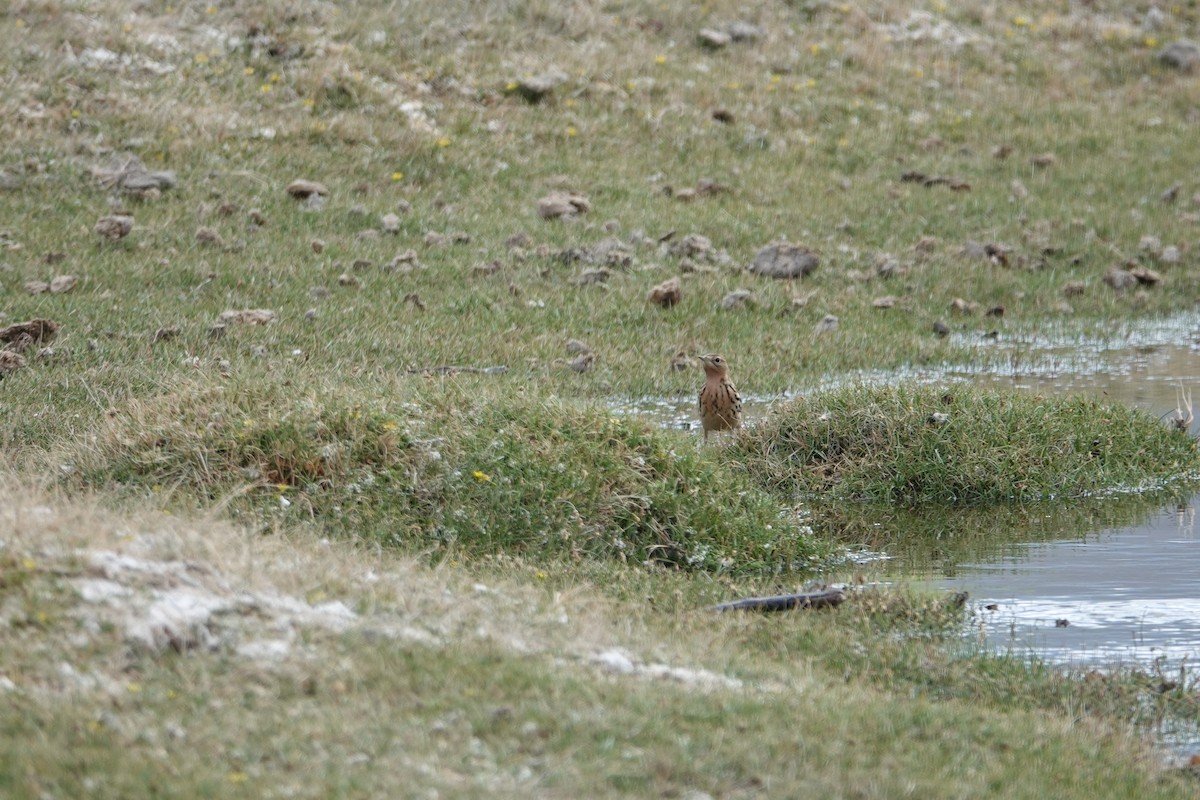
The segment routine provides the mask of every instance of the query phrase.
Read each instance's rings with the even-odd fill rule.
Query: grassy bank
[[[724,449],[608,412],[615,400],[693,397],[700,379],[687,354],[723,352],[743,393],[768,396],[853,371],[951,364],[1008,365],[1026,355],[985,343],[1047,332],[1117,338],[1149,321],[1192,309],[1200,290],[1194,76],[1161,60],[1164,45],[1196,34],[1197,9],[1055,4],[618,3],[323,3],[310,0],[189,4],[16,0],[0,12],[0,326],[47,318],[61,327],[43,342],[10,337],[0,372],[0,454],[16,468],[0,504],[0,641],[14,657],[0,668],[0,793],[15,796],[372,796],[410,787],[447,796],[688,796],[1183,796],[1193,788],[1165,770],[1141,737],[1157,716],[1194,720],[1194,690],[1124,673],[1099,682],[974,653],[962,640],[963,610],[899,590],[857,596],[836,612],[766,619],[708,614],[708,605],[740,595],[793,590],[819,567],[849,579],[835,552],[903,503],[1001,504],[991,520],[1021,520],[1011,502],[1166,484],[1195,470],[1191,440],[1121,407],[960,391],[848,389],[797,402]],[[820,265],[800,280],[775,280],[746,270],[762,246],[783,240],[810,248]],[[670,308],[646,301],[652,286],[679,277],[683,296]],[[557,191],[577,195],[565,216],[540,215],[538,202]],[[298,177],[324,184],[312,200],[287,191]],[[880,544],[901,551],[913,544],[893,525]],[[1085,524],[1101,512],[1064,510],[1061,525]]]

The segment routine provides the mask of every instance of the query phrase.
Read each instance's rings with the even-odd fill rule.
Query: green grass
[[[1047,398],[1026,393],[952,390],[902,383],[876,387],[853,386],[805,397],[782,406],[738,441],[733,460],[742,462],[758,483],[784,494],[808,499],[863,500],[913,506],[925,504],[970,505],[1075,499],[1109,493],[1159,490],[1182,478],[1195,479],[1200,462],[1195,440],[1140,410],[1087,398]]]
[[[1195,719],[1185,693],[1155,693],[1143,676],[1121,674],[1103,684],[963,647],[960,617],[931,600],[884,592],[830,614],[762,619],[697,611],[737,595],[792,590],[848,541],[948,564],[977,557],[988,545],[1136,518],[1195,472],[1195,445],[1163,424],[1117,406],[961,390],[848,388],[797,400],[726,448],[699,449],[694,437],[609,413],[615,402],[694,398],[700,374],[670,368],[676,352],[722,352],[742,393],[764,398],[866,372],[953,366],[1014,368],[1039,353],[980,347],[981,336],[1119,339],[1150,321],[1193,311],[1199,294],[1194,77],[1166,70],[1154,57],[1164,43],[1195,35],[1196,6],[1170,5],[1159,29],[1143,30],[1144,9],[1117,3],[933,3],[920,8],[816,2],[353,2],[88,3],[15,0],[0,16],[0,310],[4,324],[42,317],[63,324],[50,349],[0,380],[0,453],[29,481],[63,492],[36,502],[66,510],[93,496],[118,517],[87,509],[56,524],[22,496],[4,504],[0,572],[0,638],[16,656],[3,674],[19,686],[0,722],[0,793],[16,795],[373,796],[412,786],[446,795],[745,795],[1184,796],[1192,788],[1163,772],[1131,733],[1163,718]],[[188,557],[215,571],[275,546],[285,567],[268,572],[289,597],[343,597],[356,609],[461,634],[425,651],[364,634],[296,633],[313,657],[250,665],[227,648],[159,659],[132,659],[115,631],[82,625],[72,580],[88,550],[133,548],[199,516]],[[595,673],[585,654],[619,644],[649,661],[703,667],[755,687],[704,694],[668,683]],[[151,198],[113,194],[90,171],[129,155],[178,174],[178,186]],[[818,251],[822,265],[802,282],[774,281],[743,272],[759,247],[783,237]],[[536,199],[559,187],[586,194],[593,208],[577,220],[539,220]],[[763,40],[710,52],[695,34],[740,18],[763,28]],[[615,236],[625,254],[602,286],[577,283],[589,255]],[[510,85],[555,67],[567,80],[540,104],[527,103]],[[1102,278],[1113,265],[1151,267],[1163,282],[1114,292]],[[271,308],[275,322],[208,333],[224,310]],[[329,185],[325,208],[310,211],[283,191],[298,176]],[[91,226],[118,208],[137,219],[127,240],[99,241]],[[684,300],[668,311],[645,302],[652,285],[680,275]],[[56,676],[65,661],[108,679],[75,695]],[[67,294],[26,294],[24,283],[67,273],[80,279]],[[590,372],[568,369],[570,337],[596,351]],[[957,178],[969,191],[901,181],[907,171]],[[409,557],[420,563],[389,584],[358,582]],[[441,365],[508,367],[501,375],[422,373]],[[1063,500],[1147,487],[1166,491],[1132,500]],[[731,289],[753,290],[756,302],[736,312],[718,308]],[[175,515],[129,539],[144,507]],[[703,179],[730,190],[677,199]],[[1005,259],[979,258],[972,243],[1002,245]],[[491,623],[520,640],[471,638]],[[707,237],[708,250],[684,251],[689,233]],[[379,233],[382,215],[395,212],[399,233]],[[473,588],[501,583],[512,604]],[[224,246],[197,241],[199,227],[215,229]],[[840,317],[836,332],[814,333],[827,313]],[[1052,521],[1033,510],[1048,497],[1057,505]],[[905,507],[952,502],[952,512]]]

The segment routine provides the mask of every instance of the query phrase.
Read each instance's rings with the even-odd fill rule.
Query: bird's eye
[[[713,359],[713,363],[718,364],[723,363],[723,359],[719,357],[717,357]]]

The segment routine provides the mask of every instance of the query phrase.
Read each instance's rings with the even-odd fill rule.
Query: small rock
[[[936,412],[931,414],[930,414],[927,420],[931,425],[939,426],[944,425],[950,421],[950,415],[944,412]]]
[[[49,291],[53,294],[59,294],[71,291],[77,284],[77,278],[72,275],[61,275],[52,279],[49,285]]]
[[[210,326],[207,332],[208,337],[214,339],[223,337],[227,331],[227,326],[223,323],[215,323]]]
[[[667,280],[651,289],[647,296],[648,301],[659,305],[664,308],[669,308],[680,302],[682,298],[682,285],[680,279],[676,277]]]
[[[152,342],[157,343],[170,340],[179,336],[181,330],[176,326],[165,326],[157,329],[152,336]]]
[[[20,352],[30,345],[43,342],[47,342],[53,339],[60,327],[59,323],[44,319],[34,319],[27,322],[11,324],[0,330],[0,342],[9,345],[9,349]]]
[[[1103,279],[1105,283],[1115,290],[1120,291],[1124,290],[1136,284],[1137,280],[1131,272],[1114,265],[1105,275]]]
[[[1157,258],[1161,253],[1163,248],[1162,243],[1159,237],[1151,235],[1143,235],[1139,241],[1138,247],[1139,251],[1145,252]]]
[[[1175,203],[1182,188],[1182,183],[1176,182],[1160,193],[1159,198],[1161,202],[1168,204]]]
[[[324,184],[317,182],[303,179],[299,179],[290,183],[286,188],[287,193],[293,197],[299,199],[307,199],[315,195],[323,197],[329,194],[328,188]]]
[[[304,200],[304,210],[316,212],[322,210],[326,204],[326,196],[318,193],[313,193]]]
[[[729,34],[733,41],[740,42],[755,41],[763,37],[763,30],[759,27],[753,24],[743,21],[735,21],[729,25],[727,29]]]
[[[877,309],[889,309],[895,307],[898,302],[898,298],[895,296],[884,296],[875,299],[872,303],[872,306]]]
[[[572,338],[567,340],[565,343],[565,347],[567,351],[573,354],[579,354],[591,352],[591,349],[584,341]]]
[[[951,310],[957,314],[966,315],[974,315],[978,310],[979,304],[975,302],[966,300],[962,298],[954,298],[950,305]]]
[[[267,224],[267,219],[264,213],[259,208],[252,208],[248,213],[249,220],[254,226],[262,227]]]
[[[134,218],[129,215],[111,215],[100,218],[92,229],[95,233],[105,239],[116,240],[123,238],[131,232],[134,224]]]
[[[1005,305],[997,304],[988,308],[984,315],[987,317],[1002,317],[1005,312]]]
[[[27,365],[26,359],[20,354],[12,350],[0,350],[0,376],[10,373]]]
[[[601,284],[607,281],[611,276],[610,269],[602,268],[584,270],[574,281],[575,285],[580,285]]]
[[[503,264],[500,260],[496,259],[489,262],[477,265],[473,268],[473,272],[478,275],[492,275],[499,271],[503,268]]]
[[[1053,166],[1056,162],[1056,156],[1052,153],[1048,152],[1034,156],[1031,160],[1032,165],[1039,168],[1047,168]]]
[[[690,358],[686,351],[680,350],[675,353],[671,359],[670,364],[671,371],[685,371],[694,368],[695,364],[692,358]]]
[[[426,310],[426,306],[417,293],[407,293],[404,298],[404,302],[411,305],[415,308],[420,311]]]
[[[571,361],[567,362],[567,366],[574,371],[578,373],[583,373],[588,371],[592,368],[595,358],[595,353],[587,352],[579,355]]]
[[[719,49],[727,46],[734,40],[730,33],[713,29],[701,29],[698,35],[698,39],[701,45],[713,49]]]
[[[1159,259],[1162,263],[1170,265],[1178,264],[1181,259],[1181,253],[1178,247],[1170,245],[1163,248],[1162,252]]]
[[[832,314],[827,314],[817,323],[814,329],[814,335],[820,335],[838,330],[839,324],[839,318]]]
[[[711,116],[713,120],[724,124],[733,124],[736,119],[732,111],[723,107],[719,107],[711,110]]]
[[[1015,199],[1025,199],[1029,197],[1029,191],[1019,179],[1014,179],[1010,184],[1010,192]]]
[[[739,289],[727,293],[720,302],[721,309],[726,310],[735,310],[744,308],[755,304],[755,300],[753,292],[743,289]]]
[[[245,310],[228,310],[219,314],[219,322],[234,322],[240,324],[266,325],[276,318],[275,312],[267,309],[249,309]]]
[[[46,282],[37,280],[24,282],[24,289],[30,294],[34,295],[48,293],[50,290],[50,284]]]
[[[389,213],[382,216],[380,221],[382,229],[385,233],[395,235],[399,233],[400,229],[400,217],[394,213]]]
[[[949,335],[950,329],[946,324],[940,321],[934,321],[932,328],[933,332],[938,336],[943,338]]]
[[[1051,305],[1054,311],[1060,314],[1067,315],[1071,315],[1075,313],[1075,310],[1071,304],[1065,301],[1059,301]]]
[[[326,246],[325,241],[320,239],[313,239],[310,243],[310,247],[314,253],[319,254],[323,252]]]
[[[337,282],[339,286],[348,287],[356,287],[360,285],[359,279],[350,273],[343,273],[337,277]]]
[[[566,73],[558,69],[553,69],[538,75],[526,78],[517,82],[515,91],[529,102],[535,104],[539,103],[548,96],[558,87],[566,83],[569,77]]]
[[[1194,70],[1200,63],[1200,44],[1186,40],[1181,40],[1165,46],[1158,54],[1158,60],[1166,66],[1188,72]]]
[[[1163,280],[1161,275],[1155,271],[1140,265],[1129,272],[1140,285],[1153,286],[1160,284]]]
[[[565,217],[569,217],[588,212],[591,207],[590,201],[580,194],[564,192],[553,192],[548,195],[539,199],[537,203],[537,213],[543,219],[553,219]]]
[[[1082,281],[1072,281],[1063,285],[1062,292],[1064,296],[1069,297],[1082,295],[1086,289],[1086,284]]]
[[[201,227],[196,231],[195,236],[196,241],[202,244],[222,248],[225,246],[225,242],[218,232],[209,227]]]
[[[756,254],[752,263],[747,269],[748,271],[776,279],[789,279],[800,278],[814,271],[819,265],[820,261],[817,254],[805,247],[783,242],[764,246]]]

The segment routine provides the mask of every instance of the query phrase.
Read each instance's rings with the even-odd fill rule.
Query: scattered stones
[[[979,303],[956,297],[951,302],[950,307],[952,312],[962,315],[973,315],[979,310]]]
[[[1200,65],[1200,44],[1187,40],[1181,40],[1165,46],[1158,54],[1159,61],[1165,66],[1187,72],[1191,72]]]
[[[50,291],[50,284],[44,281],[36,280],[24,282],[23,287],[30,294],[35,295],[47,293]]]
[[[360,285],[359,279],[355,276],[349,273],[343,273],[337,277],[337,282],[339,286],[348,287],[356,287]]]
[[[943,338],[949,335],[950,329],[946,324],[940,321],[935,321],[932,326],[932,331],[939,337]]]
[[[581,340],[572,338],[565,341],[565,347],[568,352],[574,354],[579,354],[592,352],[591,347]]]
[[[134,218],[130,215],[118,214],[103,217],[99,219],[93,228],[93,232],[105,239],[113,241],[121,239],[128,235],[132,230],[134,223]]]
[[[247,215],[250,221],[253,226],[262,227],[267,224],[267,219],[264,213],[259,208],[251,208]]]
[[[1139,241],[1138,250],[1157,258],[1162,252],[1163,246],[1160,238],[1153,235],[1143,235]]]
[[[679,303],[682,298],[682,285],[680,279],[676,277],[667,280],[652,288],[647,295],[647,300],[664,308],[669,308]]]
[[[554,219],[574,216],[585,213],[591,209],[590,201],[581,194],[567,192],[553,192],[537,200],[537,214],[543,219]]]
[[[1180,263],[1181,258],[1181,251],[1177,246],[1171,245],[1164,247],[1158,259],[1164,264],[1172,265]]]
[[[1114,266],[1104,276],[1103,281],[1112,288],[1118,291],[1122,291],[1133,286],[1137,283],[1137,279],[1131,272],[1120,267]]]
[[[380,220],[381,227],[384,233],[393,235],[397,235],[400,231],[400,217],[394,213],[389,213],[382,216]]]
[[[53,294],[60,294],[68,292],[75,288],[79,280],[73,275],[61,275],[53,278],[49,285],[49,291]]]
[[[826,314],[816,325],[814,329],[814,336],[819,336],[827,333],[831,333],[837,331],[839,326],[839,319],[836,315],[830,314]]]
[[[266,309],[249,309],[245,310],[228,310],[221,313],[218,318],[220,322],[244,324],[265,325],[276,319],[276,312]]]
[[[777,279],[788,279],[801,278],[818,268],[820,261],[818,255],[806,247],[780,242],[762,247],[756,254],[752,264],[746,269],[750,272]]]
[[[314,195],[324,197],[329,194],[329,189],[322,183],[304,179],[297,179],[290,183],[286,188],[287,193],[295,198],[307,200]]]
[[[904,183],[917,183],[926,187],[945,186],[953,191],[969,191],[971,187],[970,183],[963,179],[951,176],[941,175],[930,176],[918,171],[906,171],[900,175],[900,181]]]
[[[899,301],[896,296],[885,296],[874,299],[872,303],[872,306],[877,309],[889,309],[895,307]]]
[[[941,426],[947,424],[950,420],[950,415],[944,412],[933,412],[927,419],[928,423],[935,426]]]
[[[310,243],[310,247],[315,254],[320,254],[325,250],[326,245],[325,241],[321,239],[313,239]]]
[[[732,290],[724,296],[720,303],[720,308],[727,311],[736,310],[755,305],[756,301],[753,292],[744,289]]]

